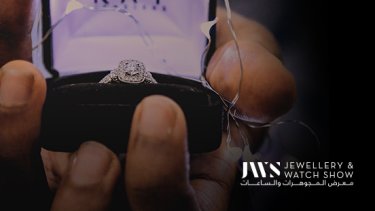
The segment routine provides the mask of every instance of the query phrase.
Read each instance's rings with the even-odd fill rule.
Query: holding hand
[[[223,135],[223,144],[217,151],[201,155],[189,155],[187,148],[187,129],[184,115],[180,107],[170,99],[160,96],[151,96],[143,100],[138,106],[134,115],[128,149],[125,160],[124,178],[119,178],[121,166],[117,156],[101,144],[92,141],[84,143],[76,153],[57,153],[41,150],[49,187],[56,192],[51,210],[106,210],[110,205],[112,194],[118,179],[124,180],[126,192],[132,210],[227,210],[232,186],[235,180],[237,160],[227,151],[225,142],[226,134]],[[39,132],[42,107],[45,99],[46,87],[44,78],[32,64],[22,61],[13,61],[3,66],[0,71],[0,163],[4,173],[0,175],[0,193],[5,195],[15,187],[32,187],[36,170],[32,163],[33,151]],[[239,100],[237,107],[241,112],[258,121],[268,122],[289,110],[293,103],[295,95],[294,80],[278,58],[278,48],[271,34],[260,25],[239,15],[235,15],[234,20],[235,28],[238,34],[241,53],[244,65],[244,77]],[[32,18],[33,0],[19,6],[17,1],[5,0],[0,9],[0,65],[14,59],[31,59],[30,25]],[[221,19],[217,33],[217,50],[209,64],[207,75],[208,81],[220,94],[230,100],[237,94],[240,72],[236,49],[226,25],[223,9],[218,9],[218,14]],[[26,193],[14,197],[21,203],[28,198]],[[27,194],[36,194],[38,189],[28,188]]]

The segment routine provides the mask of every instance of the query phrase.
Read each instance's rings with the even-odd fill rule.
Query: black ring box
[[[188,144],[190,153],[203,153],[212,151],[218,148],[221,143],[224,113],[222,101],[216,93],[204,87],[200,82],[180,77],[157,73],[152,73],[158,84],[99,84],[98,82],[110,72],[108,71],[91,72],[60,77],[59,70],[54,69],[53,41],[54,33],[43,44],[43,65],[53,77],[47,80],[48,86],[47,97],[43,113],[41,135],[41,146],[51,151],[71,152],[78,149],[81,143],[92,140],[99,141],[117,153],[122,153],[126,152],[132,118],[135,108],[141,100],[150,95],[164,95],[175,101],[182,109],[186,117],[188,130]],[[51,26],[50,6],[48,1],[42,4],[43,10],[43,34],[47,33]],[[215,17],[216,1],[210,1],[210,18]],[[208,58],[212,55],[215,46],[211,46]]]
[[[42,132],[43,147],[55,151],[75,151],[83,141],[92,140],[99,141],[114,151],[120,153],[126,151],[128,137],[135,106],[146,96],[153,95],[163,95],[172,99],[180,105],[186,117],[188,130],[188,144],[190,152],[197,153],[209,152],[218,148],[221,142],[223,111],[222,103],[219,97],[213,92],[205,88],[198,82],[177,77],[153,73],[153,76],[160,84],[143,84],[139,85],[123,84],[100,84],[96,83],[109,72],[99,72],[65,77],[49,81],[48,95],[43,117]]]

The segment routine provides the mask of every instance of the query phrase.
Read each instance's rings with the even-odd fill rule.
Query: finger
[[[6,203],[11,203],[17,201],[23,201],[25,204],[16,203],[11,205],[15,208],[27,204],[30,206],[37,206],[39,199],[43,198],[41,191],[49,191],[45,187],[39,185],[44,185],[41,162],[35,142],[39,132],[42,104],[43,106],[46,89],[46,85],[44,79],[33,65],[29,63],[21,61],[15,61],[7,64],[1,68],[0,73],[0,166],[3,170],[0,175],[0,194]],[[40,193],[38,197],[34,194],[36,192]],[[43,192],[44,195],[49,193]]]
[[[239,101],[237,103],[237,107],[241,113],[249,117],[254,121],[264,123],[269,122],[283,114],[289,110],[293,104],[295,97],[295,86],[294,79],[282,64],[281,61],[264,48],[256,43],[244,42],[239,43],[243,66],[243,75]],[[240,64],[236,48],[233,42],[229,42],[217,50],[212,60],[209,65],[207,77],[213,88],[223,95],[226,99],[231,100],[235,97],[239,90],[238,88],[241,77]]]
[[[277,56],[278,52],[275,42],[270,33],[258,24],[247,20],[242,17],[235,15],[234,20],[235,28],[238,28],[240,54],[243,62],[243,75],[241,88],[239,89],[239,84],[241,77],[241,68],[236,47],[229,32],[223,29],[228,27],[222,24],[218,26],[218,48],[211,60],[208,67],[207,77],[212,87],[228,100],[232,101],[240,89],[240,98],[236,106],[241,113],[247,116],[253,121],[262,123],[266,123],[271,121],[288,111],[294,103],[295,97],[295,83],[292,76],[283,65]]]
[[[232,12],[232,22],[238,39],[240,40],[253,42],[258,43],[274,55],[278,56],[280,52],[279,51],[278,45],[274,37],[270,31],[269,31],[262,25],[257,22],[247,18],[237,13]],[[227,14],[225,9],[221,7],[217,7],[217,17],[219,17],[219,21],[217,25],[217,47],[221,47],[229,42],[233,40],[233,36],[229,28],[226,20],[227,18]]]
[[[157,96],[152,96],[143,100],[136,109],[133,119],[126,163],[125,180],[129,201],[133,210],[180,210],[183,208],[187,210],[194,210],[197,209],[191,186],[189,185],[188,164],[189,159],[186,140],[187,132],[184,114],[177,104],[165,97]]]
[[[31,61],[31,38],[30,34],[34,17],[36,1],[34,0],[30,0],[21,2],[12,0],[2,0],[0,10],[0,67],[11,60],[20,59],[27,60]]]
[[[73,154],[73,153],[60,152],[56,152],[45,150],[47,149],[42,149],[41,151],[41,155],[43,160],[44,166],[44,172],[45,172],[49,188],[54,192],[56,191],[62,181],[63,177],[69,170],[70,161]]]
[[[27,158],[30,154],[35,140],[38,136],[41,118],[41,112],[46,93],[46,84],[44,78],[32,64],[22,61],[13,61],[2,67],[0,73],[0,129],[0,154],[3,158],[12,160],[23,159]]]
[[[238,156],[228,149],[226,143],[226,137],[224,134],[222,143],[219,149],[213,152],[199,155],[193,155],[191,159],[191,176],[191,184],[196,195],[196,198],[200,206],[201,210],[212,210],[223,211],[228,209],[232,188],[234,183],[237,170],[236,168],[238,160]]]
[[[120,171],[120,164],[116,155],[103,145],[96,142],[87,142],[83,144],[72,158],[70,162],[70,167],[68,172],[65,176],[56,194],[51,210],[55,211],[62,210],[76,210],[83,211],[87,210],[94,211],[107,210],[110,204],[113,190],[118,178]]]

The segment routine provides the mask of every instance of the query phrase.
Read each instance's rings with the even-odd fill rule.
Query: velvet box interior
[[[34,62],[48,79],[48,92],[43,114],[41,137],[42,146],[52,151],[75,151],[84,141],[93,140],[103,143],[115,152],[122,153],[126,151],[133,114],[138,103],[144,98],[151,95],[164,95],[176,101],[183,110],[187,121],[189,150],[193,153],[202,153],[212,151],[218,148],[221,142],[223,115],[223,107],[219,96],[214,92],[202,86],[200,82],[186,78],[198,79],[201,73],[201,58],[207,44],[207,40],[201,30],[199,25],[215,18],[216,2],[207,0],[157,0],[153,1],[107,0],[51,0],[40,2],[40,18],[36,23],[34,29],[34,43],[38,43],[53,28],[52,33],[34,53]],[[154,84],[129,84],[125,83],[107,84],[97,83],[122,61],[128,59],[142,61],[158,83]]]

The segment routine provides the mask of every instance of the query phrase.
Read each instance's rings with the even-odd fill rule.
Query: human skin
[[[180,107],[170,99],[162,96],[151,96],[144,99],[138,106],[134,114],[128,149],[125,161],[125,168],[121,169],[117,156],[104,146],[94,141],[87,140],[75,153],[54,153],[42,149],[42,156],[49,186],[55,193],[51,210],[106,210],[109,205],[112,193],[121,171],[124,171],[125,188],[130,206],[134,210],[227,210],[232,186],[235,178],[237,158],[228,151],[225,144],[226,133],[223,134],[223,144],[217,151],[201,155],[189,155],[187,148],[187,131],[185,117]],[[12,166],[11,170],[5,170],[0,176],[0,194],[5,194],[15,186],[27,186],[34,181],[33,176],[32,151],[39,134],[42,107],[45,99],[46,87],[45,80],[37,69],[31,64],[22,60],[31,61],[31,47],[30,34],[34,11],[34,1],[2,0],[0,12],[0,96],[0,166]],[[269,122],[291,109],[295,96],[295,84],[293,78],[280,61],[278,47],[272,35],[263,26],[234,13],[234,26],[238,34],[240,48],[244,66],[244,76],[237,108],[252,119],[261,122]],[[233,99],[237,92],[240,72],[236,50],[225,21],[220,21],[217,30],[217,49],[208,66],[207,78],[211,85],[223,96],[228,99]],[[26,193],[19,196],[18,201],[26,200],[27,195],[36,190],[25,189]],[[221,20],[225,20],[224,10],[218,7],[218,15]],[[255,135],[255,131],[249,131]]]

